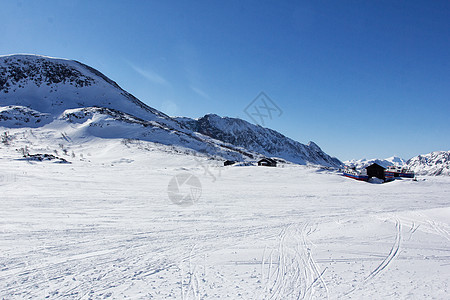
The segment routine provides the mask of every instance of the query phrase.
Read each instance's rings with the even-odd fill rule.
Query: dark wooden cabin
[[[277,162],[273,159],[269,158],[264,158],[258,161],[258,166],[266,166],[275,167],[277,166]]]
[[[224,162],[224,166],[228,166],[232,165],[236,163],[235,161],[227,160]]]
[[[385,168],[375,163],[367,167],[366,168],[368,177],[370,178],[375,177],[384,180],[386,180],[384,170],[385,172]]]

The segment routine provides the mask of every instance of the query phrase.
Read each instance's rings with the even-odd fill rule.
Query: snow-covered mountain
[[[302,144],[287,137],[276,131],[256,125],[240,119],[235,118],[223,117],[213,114],[209,114],[199,119],[181,118],[175,118],[191,130],[221,141],[235,145],[267,156],[278,157],[299,164],[318,164],[323,166],[336,167],[343,165],[338,159],[330,156],[321,150],[321,148],[313,142],[310,142],[306,145]]]
[[[364,168],[374,163],[376,163],[384,167],[393,166],[393,165],[398,166],[403,166],[406,164],[406,160],[402,158],[395,156],[393,156],[388,158],[382,159],[369,159],[349,160],[344,162],[344,164],[348,166],[355,167],[358,169]]]
[[[8,128],[46,128],[52,132],[63,132],[71,135],[72,140],[92,136],[102,138],[136,139],[184,148],[219,158],[238,160],[253,160],[263,156],[279,157],[298,164],[313,164],[336,167],[342,163],[338,160],[327,155],[314,142],[304,145],[290,139],[275,131],[251,124],[242,120],[208,115],[197,120],[185,118],[172,118],[161,112],[148,106],[121,88],[113,81],[95,69],[77,61],[30,55],[0,56],[0,126]]]
[[[175,128],[179,125],[163,113],[146,105],[129,93],[120,88],[116,83],[98,71],[77,61],[52,58],[34,55],[11,55],[0,57],[0,103],[4,106],[11,105],[27,107],[43,113],[49,113],[57,116],[67,109],[86,107],[102,107],[115,109],[149,121],[154,121]]]
[[[415,172],[416,174],[421,175],[445,175],[450,176],[450,151],[438,151],[423,155],[419,155],[408,160],[407,164],[408,168]]]

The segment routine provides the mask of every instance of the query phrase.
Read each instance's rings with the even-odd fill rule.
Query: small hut
[[[277,164],[276,160],[269,158],[264,158],[258,161],[258,166],[265,166],[276,167],[277,165]]]
[[[232,165],[236,163],[235,161],[227,160],[224,162],[224,166],[228,166]]]
[[[369,179],[372,177],[375,177],[383,180],[387,179],[385,177],[385,168],[381,166],[376,163],[373,163],[373,164],[367,167],[366,168]]]

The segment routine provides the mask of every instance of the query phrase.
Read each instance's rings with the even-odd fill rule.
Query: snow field
[[[126,145],[117,139],[94,139],[82,144],[65,142],[63,148],[76,157],[65,156],[72,164],[16,160],[21,156],[10,147],[1,146],[0,170],[2,174],[0,204],[0,299],[46,298],[92,299],[105,298],[162,299],[390,299],[414,298],[443,299],[447,298],[450,273],[449,249],[450,179],[446,177],[421,177],[418,181],[400,180],[385,184],[370,184],[345,178],[336,173],[303,166],[287,165],[278,168],[256,167],[221,167],[219,162],[172,152],[171,147],[147,143]],[[188,172],[198,177],[202,185],[202,195],[196,204],[189,206],[174,205],[166,192],[172,177],[182,172]],[[42,145],[28,136],[24,141],[34,153],[58,149],[58,143]],[[16,138],[14,148],[21,147],[20,140]]]

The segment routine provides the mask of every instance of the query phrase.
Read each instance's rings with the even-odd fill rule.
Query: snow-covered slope
[[[222,118],[215,115],[209,115],[197,120],[185,118],[174,119],[161,112],[146,105],[130,94],[122,89],[113,81],[95,69],[76,61],[31,55],[0,56],[0,126],[11,128],[33,128],[42,127],[63,132],[71,132],[72,140],[77,137],[84,138],[90,136],[105,138],[137,139],[191,149],[210,156],[242,161],[257,159],[264,156],[278,157],[299,164],[312,164],[335,167],[341,165],[340,161],[327,155],[314,142],[304,145],[290,139],[273,130],[263,128],[238,119]]]
[[[209,136],[215,139],[241,147],[268,156],[281,158],[299,164],[316,164],[324,166],[337,167],[342,164],[338,159],[330,156],[321,150],[319,146],[312,142],[305,145],[291,139],[273,130],[259,126],[237,118],[221,117],[214,114],[209,114],[196,120],[187,118],[175,118],[180,122],[193,131]]]
[[[399,167],[405,165],[407,161],[402,158],[395,156],[393,156],[385,159],[369,159],[349,160],[344,162],[345,164],[346,165],[358,168],[359,169],[364,168],[374,163],[376,163],[382,166],[386,167],[394,165]]]
[[[450,151],[438,151],[423,155],[419,155],[408,160],[407,165],[409,169],[413,170],[416,174],[421,175],[445,175],[450,176]]]

